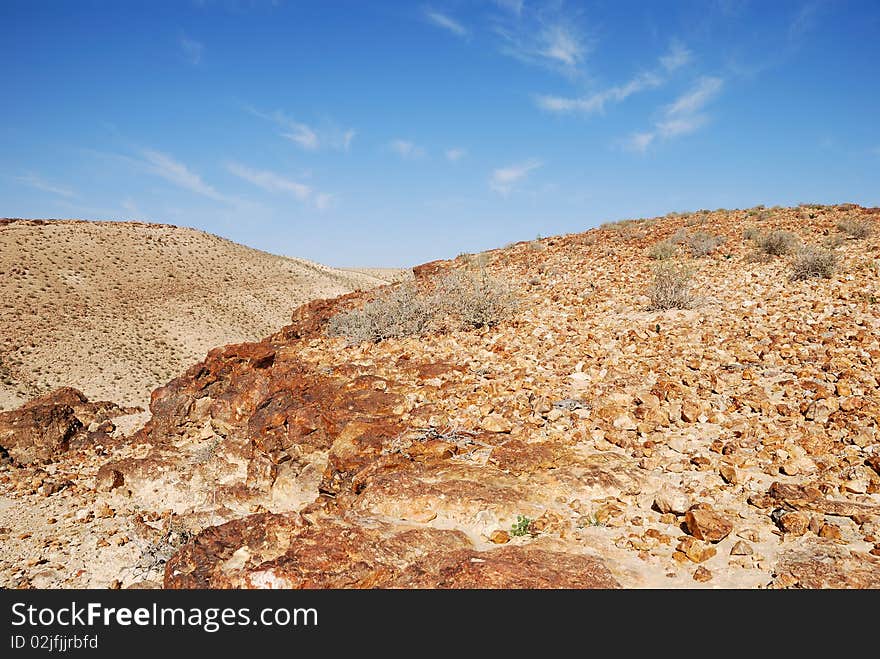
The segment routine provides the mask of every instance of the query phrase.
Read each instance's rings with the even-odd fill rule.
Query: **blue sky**
[[[207,0],[167,2],[2,0],[0,11],[3,101],[0,105],[0,216],[145,220],[197,227],[261,249],[342,266],[406,266],[542,236],[586,230],[604,221],[690,210],[796,204],[802,202],[880,204],[880,4],[874,0],[723,0],[558,2],[550,0],[442,0],[415,2]]]

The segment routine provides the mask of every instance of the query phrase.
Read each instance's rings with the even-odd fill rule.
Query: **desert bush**
[[[707,256],[713,252],[717,247],[725,242],[725,236],[713,235],[705,232],[699,231],[687,237],[686,245],[692,256],[697,257]]]
[[[453,321],[450,325],[454,328],[477,328],[494,326],[511,314],[515,307],[515,300],[512,289],[503,281],[489,275],[484,269],[478,272],[454,271],[445,276],[439,283],[431,302],[436,313],[442,314]]]
[[[756,226],[750,225],[745,228],[742,235],[745,240],[757,241],[760,236],[760,231]]]
[[[690,272],[680,267],[670,263],[662,263],[655,269],[654,280],[650,292],[650,308],[656,310],[663,310],[675,308],[680,309],[688,308],[694,302],[690,292]]]
[[[408,284],[382,292],[377,298],[366,303],[360,308],[338,314],[330,319],[327,329],[327,335],[345,337],[350,345],[367,341],[378,342],[384,339],[418,335],[427,330],[432,318],[432,311],[426,299],[419,295],[414,285]]]
[[[649,249],[648,254],[650,258],[657,260],[665,260],[671,258],[676,254],[677,250],[676,246],[670,241],[667,240],[656,243]]]
[[[850,217],[842,220],[837,224],[838,230],[848,235],[854,239],[863,239],[869,237],[873,231],[873,224],[868,218],[856,218]]]
[[[756,244],[759,250],[765,254],[772,256],[783,255],[793,252],[799,243],[799,240],[796,235],[788,231],[780,230],[776,230],[763,235],[759,235],[756,239]]]
[[[811,247],[806,247],[797,252],[792,262],[791,280],[802,280],[815,277],[820,278],[830,278],[833,274],[838,261],[837,254],[830,250]]]

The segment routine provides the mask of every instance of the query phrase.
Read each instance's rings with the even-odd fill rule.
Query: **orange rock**
[[[724,539],[733,529],[733,524],[728,518],[710,509],[702,509],[693,507],[685,514],[685,523],[690,533],[696,538],[715,543]]]

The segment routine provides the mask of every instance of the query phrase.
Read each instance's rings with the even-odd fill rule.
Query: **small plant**
[[[837,224],[838,230],[857,240],[867,238],[871,236],[873,232],[873,224],[868,218],[854,218],[850,217],[842,220]]]
[[[452,326],[462,328],[477,328],[494,326],[511,314],[516,306],[513,292],[506,282],[490,276],[484,269],[479,272],[453,271],[441,280],[431,302],[432,308],[453,320]]]
[[[745,228],[742,235],[745,240],[749,240],[756,241],[760,236],[760,230],[756,226],[750,225]],[[753,215],[753,211],[749,211],[749,215]],[[754,211],[754,215],[758,213],[758,211]]]
[[[811,247],[806,247],[798,252],[792,260],[791,280],[804,280],[810,278],[830,278],[834,273],[838,260],[838,255],[831,250]]]
[[[697,257],[707,256],[713,252],[717,247],[725,242],[725,236],[713,235],[705,232],[699,231],[687,237],[686,244],[692,256]]]
[[[650,248],[648,254],[650,258],[657,260],[665,260],[674,257],[677,251],[676,245],[667,240],[656,243]]]
[[[794,251],[799,242],[797,236],[789,231],[780,230],[776,230],[764,235],[760,235],[755,239],[758,249],[765,254],[772,256],[785,255]]]
[[[418,335],[426,331],[430,323],[432,314],[426,299],[419,295],[414,285],[406,284],[384,292],[375,299],[366,303],[363,307],[338,314],[329,320],[327,331],[328,335],[345,337],[351,345],[367,341],[378,342],[384,339]]]
[[[656,267],[654,281],[650,293],[651,303],[650,308],[654,310],[681,309],[686,309],[694,302],[690,292],[690,272],[686,270],[669,263],[663,263]]]
[[[518,515],[515,523],[511,526],[510,535],[516,537],[524,536],[529,534],[529,526],[533,520],[523,515]]]

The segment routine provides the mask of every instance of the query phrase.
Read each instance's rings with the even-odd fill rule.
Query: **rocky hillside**
[[[624,222],[415,268],[416,282],[409,294],[357,293],[300,307],[289,325],[262,341],[218,348],[152,395],[149,422],[131,436],[93,422],[75,443],[25,433],[27,409],[0,417],[0,440],[10,453],[2,475],[0,581],[8,586],[321,587],[731,587],[880,588],[880,235],[880,210],[844,205],[703,212]],[[402,323],[420,314],[418,300],[444,301],[446,273],[455,270],[509,285],[510,306],[479,327],[465,328],[477,306],[459,304],[457,322]],[[360,307],[395,300],[391,338],[361,343],[347,335],[340,314]],[[48,465],[34,459],[33,442],[53,447]]]
[[[0,316],[0,410],[8,409],[59,386],[74,386],[90,397],[107,398],[129,405],[147,405],[150,391],[205,355],[214,346],[261,339],[285,323],[292,309],[310,300],[386,283],[399,274],[393,271],[360,272],[334,269],[304,260],[273,256],[194,229],[134,222],[45,221],[0,219],[0,296],[3,306]]]

